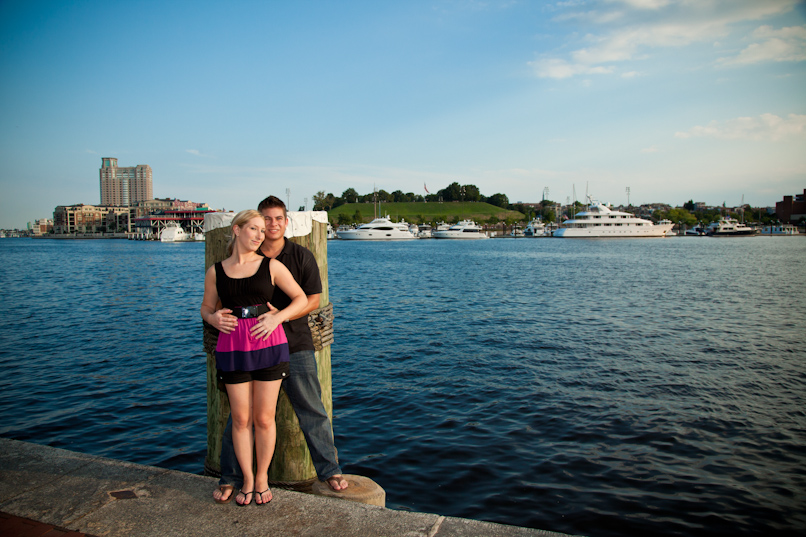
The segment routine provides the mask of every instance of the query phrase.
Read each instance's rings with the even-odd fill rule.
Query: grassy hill
[[[393,221],[398,221],[402,218],[410,223],[435,222],[442,221],[449,222],[465,219],[470,219],[480,223],[487,223],[492,216],[496,217],[500,222],[510,218],[514,221],[520,221],[525,219],[525,215],[521,212],[508,210],[485,203],[475,202],[402,202],[398,203],[381,203],[379,216],[389,215]],[[368,222],[373,219],[375,212],[372,203],[349,203],[328,211],[328,217],[331,223],[337,223],[340,215],[346,215],[351,223],[358,223],[358,219],[354,217],[358,210],[361,216],[360,222]]]

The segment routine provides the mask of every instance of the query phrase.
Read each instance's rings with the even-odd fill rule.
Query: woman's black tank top
[[[216,279],[216,288],[223,307],[228,308],[250,306],[260,304],[265,304],[270,301],[274,291],[274,287],[271,282],[270,259],[264,258],[255,274],[245,278],[231,278],[226,275],[221,262],[215,263]]]

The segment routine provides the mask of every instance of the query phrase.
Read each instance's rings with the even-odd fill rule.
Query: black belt
[[[232,307],[232,315],[238,318],[246,319],[247,318],[254,318],[259,316],[270,311],[267,305],[260,304],[258,305],[243,307]]]

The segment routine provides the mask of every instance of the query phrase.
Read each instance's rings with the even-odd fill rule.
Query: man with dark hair
[[[319,481],[326,481],[334,491],[341,491],[349,487],[338,462],[330,420],[322,402],[313,340],[307,321],[308,313],[318,308],[322,286],[318,266],[312,253],[307,249],[284,238],[288,222],[286,206],[280,199],[270,195],[258,204],[258,211],[263,215],[266,226],[265,239],[258,252],[269,258],[276,259],[286,266],[307,295],[308,305],[297,317],[283,324],[288,341],[290,354],[290,376],[283,381],[283,387],[299,420],[300,427],[305,437]],[[222,438],[221,465],[222,476],[213,497],[217,503],[227,503],[232,497],[233,487],[241,488],[242,474],[233,450],[230,418]],[[216,312],[217,322],[222,328],[233,327],[237,320],[229,310],[223,309]],[[272,310],[285,308],[291,299],[280,290],[276,289],[271,301]]]

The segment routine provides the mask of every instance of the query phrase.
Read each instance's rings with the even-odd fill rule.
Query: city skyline
[[[477,185],[486,196],[504,192],[512,203],[539,201],[544,196],[559,202],[586,194],[615,205],[663,202],[678,206],[689,200],[715,205],[768,207],[806,187],[806,6],[796,0],[698,0],[573,0],[560,2],[420,0],[406,3],[318,2],[283,4],[252,2],[81,3],[47,2],[0,4],[2,87],[0,228],[24,228],[28,221],[51,217],[56,205],[94,204],[98,197],[98,163],[103,156],[152,166],[155,197],[191,199],[229,210],[248,208],[273,193],[296,209],[320,190],[339,196],[346,188],[435,192],[454,182]]]

